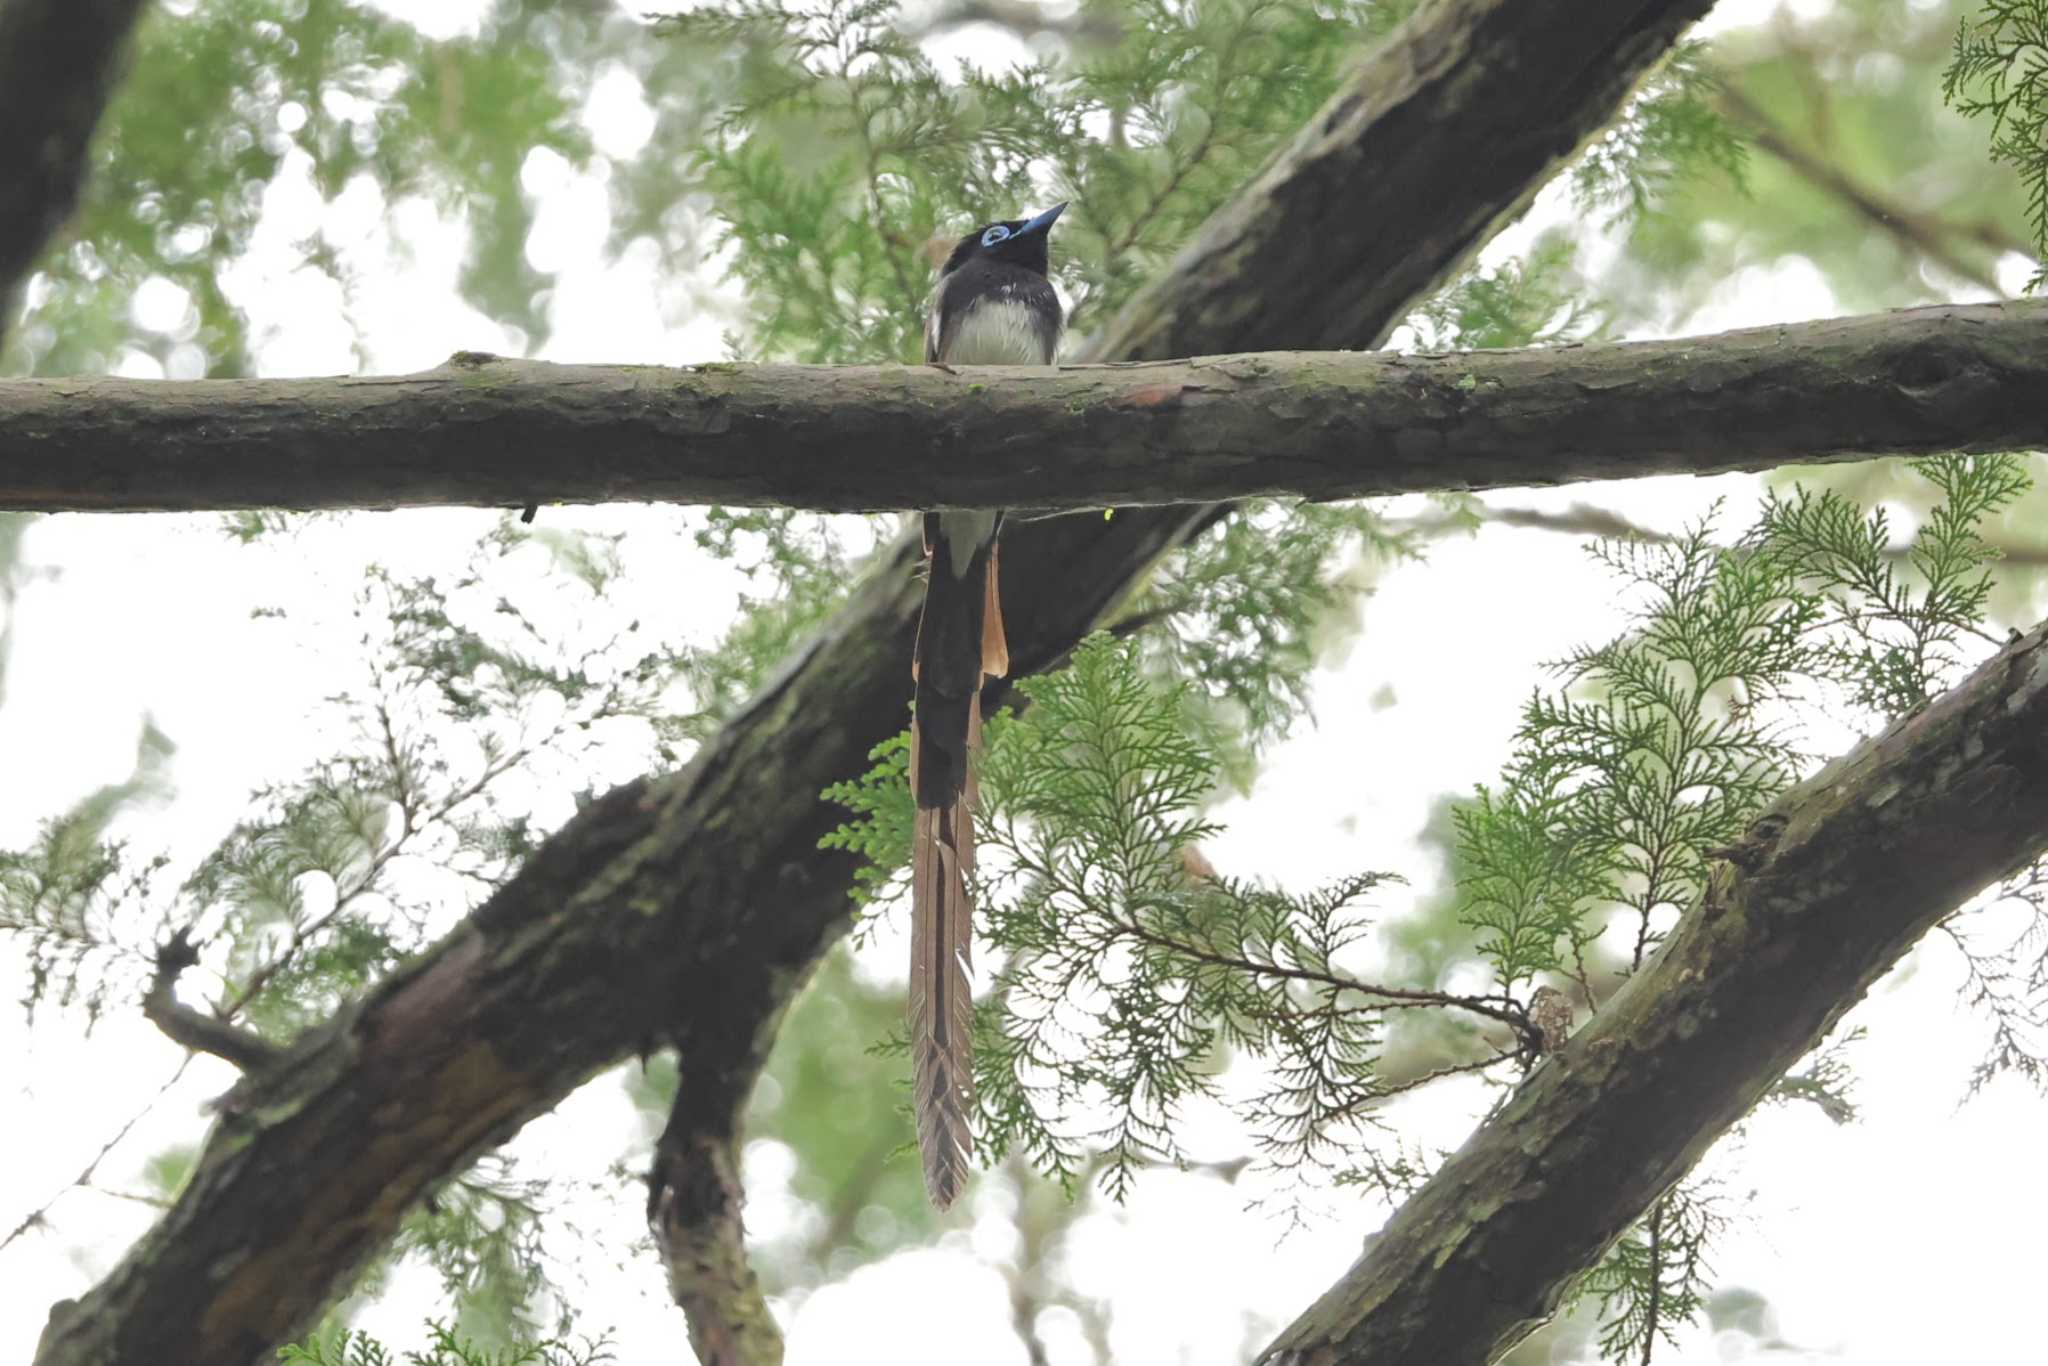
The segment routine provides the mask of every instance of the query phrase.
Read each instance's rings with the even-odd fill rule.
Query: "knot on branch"
[[[1788,818],[1780,813],[1773,812],[1761,816],[1737,839],[1728,844],[1707,850],[1705,858],[1730,863],[1745,873],[1754,873],[1773,852],[1788,823]]]
[[[1562,991],[1546,985],[1537,988],[1532,997],[1530,1011],[1530,1019],[1543,1053],[1556,1052],[1564,1046],[1574,1020],[1574,1009],[1568,996]]]
[[[1907,348],[1894,365],[1894,379],[1899,388],[1915,398],[1929,398],[1954,381],[1965,368],[1964,359],[1939,340],[1929,340]]]
[[[246,1072],[261,1071],[274,1064],[283,1051],[269,1041],[222,1018],[187,1006],[175,999],[175,983],[184,970],[198,963],[199,947],[188,928],[181,928],[156,950],[156,971],[143,1002],[144,1015],[167,1036],[185,1048],[221,1057]]]

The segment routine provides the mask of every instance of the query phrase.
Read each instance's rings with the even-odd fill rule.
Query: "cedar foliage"
[[[1308,892],[1198,870],[1217,804],[1315,702],[1310,672],[1358,610],[1359,566],[1426,553],[1428,533],[1366,506],[1246,505],[1165,562],[1063,671],[1022,684],[1015,713],[989,726],[983,928],[1001,963],[981,1003],[983,1138],[1071,1189],[1123,1194],[1148,1165],[1187,1161],[1179,1128],[1192,1108],[1233,1106],[1284,1189],[1406,1191],[1433,1163],[1380,1118],[1386,1099],[1437,1077],[1386,1068],[1392,1014],[1441,1014],[1469,1071],[1506,1082],[1531,1061],[1533,989],[1556,983],[1593,1009],[1641,966],[1723,842],[1815,759],[1797,743],[1804,708],[1837,707],[1870,725],[1924,702],[1990,640],[1992,539],[2024,518],[2021,463],[1986,457],[1783,489],[1746,534],[1724,543],[1710,518],[1674,541],[1596,545],[1638,613],[1626,635],[1570,650],[1528,705],[1499,779],[1456,807],[1449,916],[1488,982],[1452,992],[1444,959],[1376,978],[1369,949],[1387,879],[1367,868]],[[30,374],[98,371],[137,351],[176,374],[246,374],[257,345],[222,279],[257,231],[262,188],[297,151],[330,199],[361,178],[465,216],[474,234],[461,292],[529,350],[548,337],[547,285],[522,252],[534,217],[518,168],[538,148],[586,170],[599,159],[573,112],[604,63],[627,65],[656,110],[649,149],[610,181],[616,247],[645,243],[677,270],[717,257],[744,301],[728,332],[735,356],[844,362],[915,358],[930,242],[1009,208],[1071,199],[1055,261],[1079,336],[1110,315],[1330,92],[1348,56],[1405,17],[1406,0],[1097,0],[1035,34],[1025,61],[949,70],[923,44],[947,16],[907,16],[887,0],[734,0],[663,20],[659,42],[569,8],[504,0],[476,35],[436,41],[365,8],[255,0],[206,0],[146,31],[71,241],[50,254],[5,364]],[[754,584],[722,639],[691,645],[599,611],[629,547],[575,531],[491,529],[462,573],[441,579],[371,573],[355,610],[363,669],[331,699],[332,754],[254,794],[246,815],[182,876],[132,831],[162,790],[169,740],[144,727],[134,774],[64,811],[0,860],[0,921],[30,965],[30,1007],[127,1008],[172,929],[204,927],[217,1014],[280,1042],[377,978],[504,880],[546,833],[531,790],[585,788],[619,762],[681,761],[839,601],[886,521],[716,509],[677,525]],[[1580,207],[1624,236],[1626,253],[1599,290],[1578,274],[1579,237],[1561,229],[1469,273],[1419,309],[1405,335],[1431,347],[1514,346],[1597,334],[1779,249],[1795,233],[1845,305],[1882,306],[1929,296],[1883,228],[1812,230],[1837,205],[1758,154],[1720,93],[1739,86],[1769,116],[1822,91],[1827,154],[1888,183],[1954,144],[1897,128],[1901,105],[1752,36],[1684,48],[1565,175]],[[833,1213],[812,1242],[764,1253],[772,1281],[793,1286],[925,1232],[885,1070],[860,1045],[888,1033],[897,1004],[834,958],[786,1027],[754,1125],[800,1152],[799,1196]],[[496,1162],[467,1175],[407,1232],[464,1313],[515,1360],[599,1360],[528,1336],[547,1302],[545,1193]],[[1642,1359],[1704,1304],[1720,1207],[1708,1177],[1672,1193],[1584,1280],[1609,1358]],[[2043,254],[2039,0],[1995,0],[1959,27],[1945,92],[2018,173],[2036,257]],[[2042,1078],[2038,870],[1999,893],[2029,910],[2024,934],[1986,944],[1965,912],[1950,921],[1999,1032],[1975,1084],[2007,1069]],[[852,812],[830,843],[866,856],[862,894],[885,912],[908,838],[901,741],[825,795]],[[1956,17],[1845,4],[1826,37],[1839,52],[1897,56]],[[2007,201],[1987,174],[1962,185],[1934,227],[1966,264],[2011,238],[1982,228]],[[187,289],[193,313],[174,334],[139,329],[126,301],[152,275]],[[1777,1092],[1848,1115],[1846,1064],[1830,1053]],[[389,1360],[379,1343],[327,1334],[294,1350],[304,1362]],[[894,1240],[849,1230],[869,1198],[903,1214]],[[18,595],[19,522],[0,525],[0,586]],[[443,1329],[424,1360],[500,1359]],[[291,519],[244,517],[229,530],[256,541],[291,535]],[[309,242],[304,261],[353,287],[334,244]],[[661,1063],[632,1084],[655,1111],[674,1081]],[[1901,558],[1886,501],[1912,508],[1919,530]],[[1448,527],[1476,526],[1484,505],[1448,497]]]

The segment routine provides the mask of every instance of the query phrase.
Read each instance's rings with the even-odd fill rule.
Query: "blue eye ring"
[[[995,224],[987,228],[981,238],[981,245],[985,247],[992,247],[1005,240],[1011,236],[1011,231],[1005,224]]]

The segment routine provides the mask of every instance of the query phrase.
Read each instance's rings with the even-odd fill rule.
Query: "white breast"
[[[982,298],[955,326],[942,360],[953,365],[1045,365],[1040,334],[1026,305],[996,297]]]
[[[997,294],[980,299],[955,325],[939,359],[950,365],[1046,365],[1040,334],[1026,305]],[[994,532],[996,514],[990,510],[941,513],[948,543],[950,566],[955,577],[965,576],[978,549]],[[938,300],[950,277],[941,277],[927,319],[928,343],[937,352]]]

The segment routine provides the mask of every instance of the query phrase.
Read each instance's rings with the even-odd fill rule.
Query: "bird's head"
[[[1004,261],[1045,275],[1049,264],[1049,230],[1066,206],[1063,202],[1033,218],[992,222],[976,229],[959,240],[945,264],[943,273],[950,272],[978,257]]]

